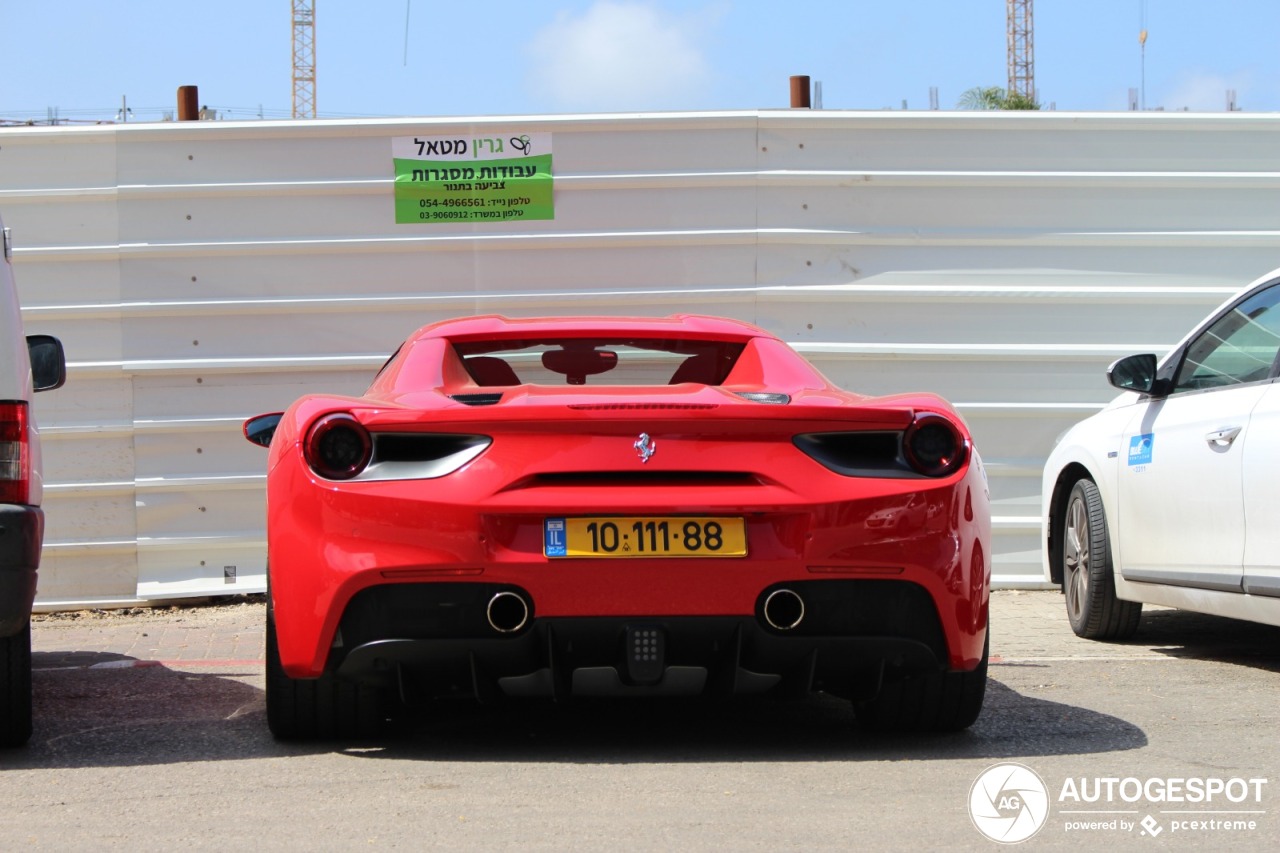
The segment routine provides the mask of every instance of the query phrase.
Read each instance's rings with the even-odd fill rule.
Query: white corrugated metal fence
[[[46,449],[48,527],[39,601],[48,606],[260,591],[264,580],[264,453],[241,438],[240,421],[315,389],[358,393],[403,336],[424,323],[464,314],[718,314],[755,322],[794,344],[838,384],[866,393],[935,390],[959,405],[989,467],[996,515],[994,573],[1002,586],[1038,581],[1039,470],[1058,433],[1112,397],[1101,371],[1120,354],[1167,349],[1188,327],[1247,281],[1280,264],[1280,117],[1255,115],[755,111],[738,113],[167,124],[0,129],[0,209],[14,233],[16,270],[28,330],[61,336],[72,366],[67,387],[36,398]],[[408,137],[515,138],[549,133],[554,152],[554,219],[395,224],[392,139]]]

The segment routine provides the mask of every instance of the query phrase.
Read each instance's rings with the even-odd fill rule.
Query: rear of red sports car
[[[836,389],[787,345],[751,325],[687,315],[665,319],[458,320],[425,328],[404,344],[361,398],[305,396],[282,415],[250,420],[245,434],[270,446],[268,486],[268,720],[277,738],[342,737],[374,733],[391,706],[456,695],[495,698],[827,692],[850,698],[865,726],[950,731],[972,724],[981,707],[986,679],[990,520],[986,481],[966,427],[947,403],[931,394],[868,399]]]

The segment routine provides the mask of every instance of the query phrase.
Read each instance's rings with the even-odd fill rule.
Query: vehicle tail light
[[[333,480],[348,480],[358,475],[367,467],[372,456],[372,440],[364,426],[349,413],[334,413],[322,417],[313,424],[304,443],[304,455],[311,468],[322,477]]]
[[[903,436],[903,452],[912,468],[923,475],[934,477],[941,477],[953,473],[964,463],[967,455],[967,445],[959,430],[951,420],[939,414],[926,412],[917,414]]]
[[[28,431],[28,415],[26,402],[0,402],[0,503],[25,504],[29,501],[31,476]]]

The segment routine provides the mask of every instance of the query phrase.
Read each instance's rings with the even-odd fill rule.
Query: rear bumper
[[[0,505],[0,637],[13,636],[27,624],[36,592],[38,568],[43,535],[44,519],[43,511],[37,507]]]
[[[761,591],[755,616],[613,617],[539,617],[527,592],[516,587],[481,583],[415,584],[370,588],[357,595],[346,610],[329,668],[344,678],[396,689],[408,700],[460,695],[478,698],[601,696],[690,696],[777,693],[802,694],[816,689],[849,698],[874,696],[881,684],[910,674],[948,669],[947,647],[939,618],[929,593],[914,583],[883,580],[806,581],[783,585],[804,601],[803,617],[789,630],[771,627],[763,610],[771,589]],[[495,595],[523,596],[532,608],[518,629],[504,633],[486,617]]]
[[[337,485],[317,482],[303,466],[286,460],[273,469],[268,480],[269,579],[283,668],[292,678],[312,678],[337,668],[336,661],[356,647],[344,622],[359,598],[370,590],[473,583],[524,591],[534,614],[530,630],[557,621],[604,619],[623,626],[644,621],[737,619],[744,624],[758,623],[759,602],[767,590],[786,585],[867,584],[890,579],[922,589],[942,635],[941,666],[957,671],[975,668],[982,656],[988,606],[990,521],[985,481],[977,464],[943,481],[844,478],[806,460],[772,466],[803,481],[790,486],[760,474],[748,485],[612,482],[607,477],[586,486],[495,487],[484,456],[469,467],[466,477]],[[544,553],[544,520],[549,516],[741,516],[744,521],[749,556],[736,558],[554,558]],[[485,641],[487,636],[415,637],[391,631],[368,640]],[[381,657],[414,657],[420,651],[383,651]],[[787,636],[789,648],[804,630]],[[901,636],[888,628],[881,636]]]

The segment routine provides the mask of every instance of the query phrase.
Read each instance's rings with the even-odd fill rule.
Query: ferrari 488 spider
[[[363,397],[313,395],[245,423],[246,438],[268,447],[268,541],[267,704],[270,729],[279,738],[349,737],[373,734],[394,707],[445,697],[673,696],[822,691],[851,699],[861,723],[874,728],[951,731],[971,725],[980,710],[986,685],[990,523],[986,477],[966,426],[944,399],[925,393],[872,398],[839,390],[783,341],[747,323],[683,314],[663,319],[475,317],[429,325],[411,336],[382,368]]]

